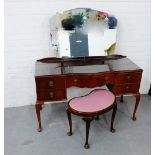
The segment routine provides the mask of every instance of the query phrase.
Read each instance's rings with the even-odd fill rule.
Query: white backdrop
[[[143,75],[141,88],[140,90],[142,94],[147,93],[150,85],[151,76],[150,69],[150,32],[150,0],[110,0],[106,1],[100,0],[66,0],[68,1],[62,0],[5,0],[5,107],[10,107],[34,104],[36,99],[35,87],[34,74],[34,64],[36,59],[55,55],[53,51],[52,51],[49,33],[50,33],[50,17],[58,11],[75,8],[82,7],[86,7],[94,9],[101,10],[106,12],[111,13],[116,16],[118,20],[117,41],[116,53],[128,56],[132,60],[144,70]],[[76,90],[74,95],[79,94]]]

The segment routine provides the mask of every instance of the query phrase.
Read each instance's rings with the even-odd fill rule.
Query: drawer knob
[[[49,93],[50,97],[54,97],[54,93],[52,92]]]
[[[50,87],[54,86],[54,82],[53,81],[49,81],[49,85]]]

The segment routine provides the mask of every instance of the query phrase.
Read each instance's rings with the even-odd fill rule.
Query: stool
[[[96,89],[92,91],[87,95],[83,96],[74,98],[69,101],[68,103],[67,114],[69,123],[70,131],[66,134],[69,136],[73,135],[72,134],[72,126],[71,113],[79,116],[83,117],[83,119],[86,123],[86,141],[84,147],[84,148],[88,149],[90,147],[88,143],[89,131],[91,121],[96,117],[97,117],[102,114],[109,111],[109,110],[113,109],[111,121],[111,125],[110,130],[111,132],[115,132],[115,129],[113,128],[113,124],[115,117],[117,109],[117,104],[115,100],[115,95],[111,92],[107,90],[101,89]]]

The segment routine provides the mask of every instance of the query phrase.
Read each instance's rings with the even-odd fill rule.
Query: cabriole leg
[[[41,120],[40,110],[42,109],[42,105],[45,104],[43,102],[39,102],[37,101],[35,105],[36,113],[38,121],[38,132],[41,132],[42,131]]]
[[[120,99],[120,102],[123,103],[123,94]]]
[[[136,116],[135,115],[137,111],[140,101],[140,96],[141,98],[140,93],[139,93],[135,95],[134,95],[136,99],[135,108],[134,107],[133,117],[132,118],[134,122],[136,120]]]
[[[95,118],[95,120],[99,120],[99,116],[98,114]]]
[[[111,125],[110,130],[113,134],[115,131],[115,130],[113,126],[114,121],[117,109],[117,103],[116,103],[113,109],[111,121]]]
[[[71,113],[68,109],[66,110],[67,114],[69,123],[70,131],[66,134],[69,136],[73,135],[72,134],[72,124]]]
[[[88,149],[90,147],[88,143],[89,133],[90,124],[93,119],[94,118],[83,118],[83,119],[86,123],[86,141],[84,147],[86,149]]]

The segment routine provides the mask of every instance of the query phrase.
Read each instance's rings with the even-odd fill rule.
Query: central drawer
[[[68,76],[66,80],[66,87],[70,87],[74,86],[82,88],[85,87],[91,87],[89,88],[96,86],[96,81],[95,76],[91,75],[90,76],[86,75],[78,75],[80,76],[76,75],[72,75],[74,76]]]
[[[109,73],[104,73],[104,74],[102,73],[82,75],[68,75],[66,79],[66,87],[69,87],[74,86],[83,88],[84,87],[91,88],[106,85],[104,84],[109,84],[114,83],[114,74],[107,72]]]

